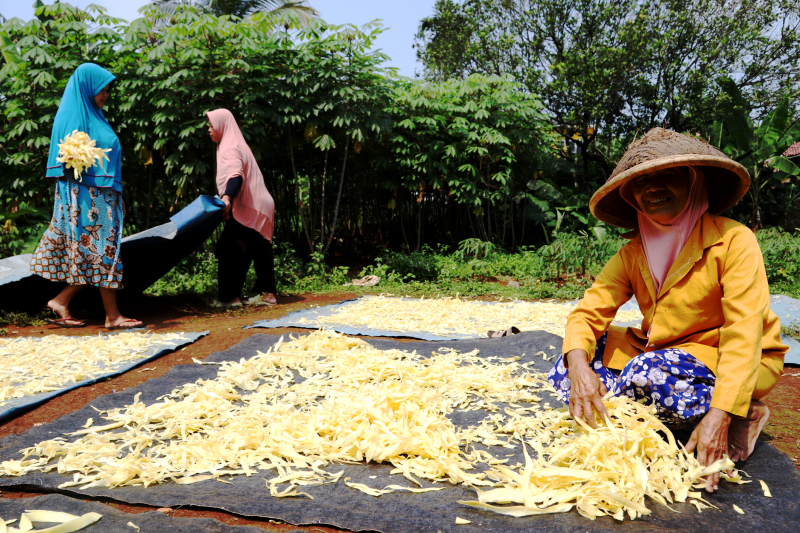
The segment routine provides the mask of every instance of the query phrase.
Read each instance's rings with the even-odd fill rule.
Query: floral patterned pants
[[[678,349],[667,349],[644,353],[632,359],[619,374],[603,366],[602,361],[608,334],[604,334],[598,341],[594,356],[590,365],[608,390],[616,396],[625,395],[646,405],[655,404],[658,417],[667,425],[685,425],[697,422],[708,412],[715,384],[715,376],[704,364],[685,351]],[[571,383],[561,355],[557,360],[555,366],[548,375],[548,379],[560,399],[568,404],[571,387]]]

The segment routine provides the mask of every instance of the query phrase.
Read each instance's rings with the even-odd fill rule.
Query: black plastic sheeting
[[[31,498],[8,499],[0,498],[0,515],[4,520],[19,519],[21,514],[27,510],[43,510],[64,512],[79,516],[93,511],[104,516],[93,524],[80,530],[81,533],[136,533],[136,529],[127,524],[132,523],[140,528],[141,532],[152,533],[168,532],[173,533],[263,533],[264,529],[248,526],[231,526],[211,518],[184,518],[172,517],[157,511],[134,514],[128,514],[98,502],[86,502],[58,494],[50,494]],[[42,529],[56,524],[37,522],[33,524],[35,528]],[[18,527],[18,522],[9,526]]]
[[[221,221],[222,202],[214,197],[202,195],[171,218],[170,222],[124,238],[121,242],[121,256],[124,267],[123,283],[124,289],[118,293],[121,300],[143,291],[163,276],[185,257],[197,249],[211,234]],[[29,265],[32,253],[0,260],[0,309],[20,311],[38,311],[63,288],[64,284],[47,280],[30,272]],[[74,301],[73,306],[101,305],[97,288],[90,287],[77,295]]]
[[[65,493],[81,493],[126,502],[168,507],[182,506],[211,507],[242,515],[277,519],[302,526],[323,524],[356,531],[377,531],[388,533],[470,531],[474,532],[581,531],[701,531],[708,532],[738,530],[795,531],[800,520],[800,475],[789,458],[768,444],[760,443],[751,458],[740,466],[756,480],[763,479],[768,483],[774,497],[765,499],[757,482],[736,486],[722,481],[720,492],[706,497],[722,511],[706,510],[701,514],[687,504],[676,504],[674,512],[653,502],[647,504],[654,514],[634,521],[617,522],[607,517],[591,522],[574,512],[523,518],[511,518],[458,505],[457,500],[475,500],[474,489],[443,483],[446,490],[422,494],[394,493],[375,498],[338,483],[302,488],[316,499],[269,497],[265,480],[275,476],[271,471],[258,472],[251,477],[231,476],[232,485],[210,481],[189,485],[166,484],[147,488],[129,487],[114,489],[63,489]],[[522,362],[535,361],[535,369],[547,371],[553,364],[533,355],[542,350],[549,356],[559,352],[561,338],[545,332],[525,332],[511,337],[462,341],[404,343],[387,339],[371,339],[370,343],[381,349],[416,350],[425,356],[443,345],[465,351],[479,348],[481,356],[524,356]],[[166,375],[120,393],[97,398],[92,406],[102,410],[129,405],[136,393],[142,392],[141,401],[147,403],[185,383],[216,377],[216,366],[184,365],[175,368]],[[0,460],[18,459],[20,449],[79,428],[97,412],[88,407],[48,424],[0,440]],[[378,489],[390,484],[411,485],[399,475],[390,476],[391,465],[361,464],[357,465],[328,465],[328,472],[346,471],[343,476]],[[274,344],[280,336],[256,334],[226,351],[212,354],[206,362],[248,358]],[[28,490],[43,491],[52,490],[72,477],[50,472],[30,474],[26,476],[0,478],[0,485],[13,485]],[[453,421],[462,426],[475,424],[487,412],[454,412]],[[489,452],[501,457],[516,452],[510,463],[524,462],[520,447],[515,450],[489,447]],[[456,516],[473,521],[470,525],[455,526]],[[732,510],[733,503],[742,508],[746,514],[741,516]]]
[[[107,368],[106,372],[93,378],[67,384],[61,389],[8,400],[0,407],[0,423],[5,421],[44,403],[52,398],[77,388],[90,385],[105,379],[116,376],[142,365],[185,346],[193,343],[209,333],[209,331],[194,333],[180,333],[188,339],[184,341],[169,342],[151,347],[148,351],[142,354],[142,358]]]

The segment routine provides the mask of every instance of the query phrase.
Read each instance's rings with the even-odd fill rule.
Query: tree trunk
[[[329,238],[322,255],[327,255],[329,249],[335,234],[342,191],[343,184],[346,170],[346,166],[349,149],[349,144],[350,138],[346,135],[346,142],[344,152],[344,157],[343,161],[335,207],[333,220],[331,225]]]
[[[422,220],[423,198],[424,192],[420,191],[420,195],[418,205],[419,206],[418,211],[418,218],[417,243],[415,251],[419,251],[421,246],[421,236]]]
[[[287,128],[289,135],[290,158],[293,176],[294,177],[297,203],[298,213],[299,211],[300,222],[303,228],[311,254],[314,252],[314,243],[309,234],[308,228],[306,224],[303,210],[298,176],[296,171],[295,162],[293,155],[292,137],[290,128]]]
[[[145,229],[150,229],[150,218],[152,199],[152,163],[149,167],[148,193],[146,218],[146,222]]]
[[[326,150],[324,163],[324,167],[321,188],[321,196],[320,219],[320,229],[321,233],[320,238],[320,242],[325,242],[325,188],[327,171],[329,151]]]

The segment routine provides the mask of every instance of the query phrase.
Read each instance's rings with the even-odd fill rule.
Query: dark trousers
[[[250,264],[254,262],[257,278],[254,290],[258,294],[268,292],[273,294],[277,292],[274,270],[274,263],[272,243],[266,239],[256,231],[243,225],[232,218],[226,222],[215,252],[218,262],[219,301],[226,302],[242,296],[242,291]]]

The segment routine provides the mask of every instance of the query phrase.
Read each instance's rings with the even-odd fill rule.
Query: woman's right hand
[[[568,374],[571,384],[569,403],[570,414],[576,419],[580,418],[589,424],[592,428],[596,428],[596,414],[600,415],[602,420],[609,416],[601,399],[608,390],[588,364],[589,359],[586,351],[579,349],[574,349],[567,354],[568,368]]]
[[[224,195],[221,199],[225,205],[222,209],[222,217],[224,221],[228,221],[231,217],[231,201],[229,195]]]

